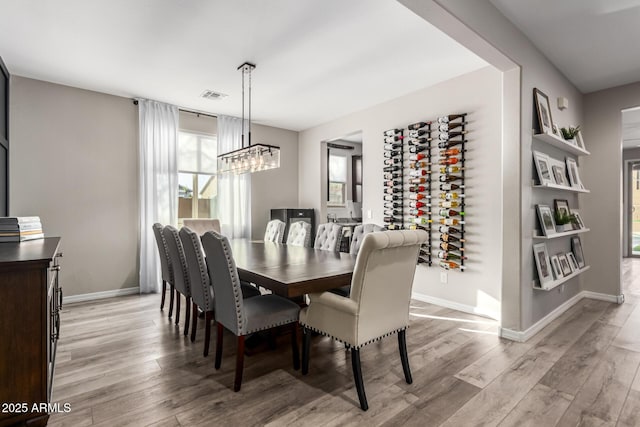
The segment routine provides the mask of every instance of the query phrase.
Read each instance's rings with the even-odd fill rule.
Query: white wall
[[[450,271],[448,284],[440,284],[440,268],[418,265],[413,292],[474,308],[479,312],[499,317],[501,282],[500,278],[501,260],[499,256],[501,228],[500,215],[501,202],[499,193],[501,170],[496,165],[501,156],[501,74],[490,66],[483,69],[407,95],[300,133],[299,160],[300,182],[299,191],[300,203],[319,209],[322,203],[322,174],[317,166],[322,142],[361,129],[363,133],[363,221],[383,224],[383,131],[395,127],[403,127],[417,121],[433,119],[439,115],[468,112],[470,124],[467,182],[469,186],[467,205],[469,216],[465,217],[468,242],[464,245],[469,251],[468,269],[463,273]],[[367,218],[367,210],[372,211],[372,219]]]
[[[137,109],[129,99],[13,76],[11,86],[10,128],[11,132],[10,179],[11,215],[40,215],[46,236],[61,236],[64,258],[62,262],[61,281],[66,295],[83,294],[138,286],[138,203],[137,144],[138,132]]]
[[[584,236],[586,254],[592,266],[592,271],[585,279],[584,286],[586,290],[613,295],[621,295],[622,219],[622,110],[640,105],[640,82],[587,94],[585,98],[585,116],[584,137],[587,148],[592,154],[584,160],[584,166],[581,170],[581,175],[586,185],[591,191],[590,197],[585,198],[585,210],[590,216],[584,216],[592,231]]]

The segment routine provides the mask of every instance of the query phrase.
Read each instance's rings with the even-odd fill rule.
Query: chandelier
[[[218,156],[218,173],[232,173],[237,174],[250,173],[278,168],[280,167],[280,147],[266,144],[251,144],[251,74],[256,65],[246,62],[237,68],[242,71],[242,131],[241,148]],[[245,75],[248,75],[248,126],[245,126]],[[248,128],[248,134],[247,143],[245,147],[245,128]]]

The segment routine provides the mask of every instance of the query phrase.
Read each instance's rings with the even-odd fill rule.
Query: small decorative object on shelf
[[[567,127],[569,128],[562,127],[561,130],[562,135],[565,140],[572,145],[576,146],[577,145],[576,138],[580,130],[580,126],[579,125],[575,127]]]
[[[43,239],[44,237],[41,220],[39,216],[32,216],[30,217],[0,217],[0,243],[20,242],[39,239]]]

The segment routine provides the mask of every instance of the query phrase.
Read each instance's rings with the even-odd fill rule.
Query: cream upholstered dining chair
[[[314,248],[317,249],[335,252],[339,251],[342,235],[342,231],[343,227],[341,225],[334,223],[327,223],[323,224],[319,224],[314,243]]]
[[[284,238],[285,222],[275,219],[268,222],[265,232],[264,239],[265,242],[269,242],[282,243]]]
[[[287,238],[286,244],[292,246],[298,246],[309,247],[311,243],[311,226],[308,222],[302,221],[298,221],[291,224],[289,230]]]
[[[299,369],[299,355],[297,343],[297,337],[299,306],[291,300],[270,294],[243,299],[236,264],[227,238],[215,232],[206,232],[201,239],[207,258],[207,264],[214,290],[215,300],[215,318],[217,322],[217,331],[215,369],[219,369],[221,365],[223,337],[223,327],[237,336],[236,367],[234,385],[234,391],[240,391],[242,381],[244,358],[244,339],[246,335],[284,325],[291,325],[293,364],[295,370]]]
[[[204,314],[205,326],[205,338],[203,356],[208,356],[210,341],[210,336],[211,322],[214,318],[214,295],[204,255],[201,247],[200,238],[196,232],[185,226],[180,230],[179,234],[186,260],[190,286],[193,312],[191,331],[191,342],[195,342],[197,327],[197,309],[200,308]],[[246,284],[241,285],[243,299],[260,295],[260,291],[253,286]]]
[[[168,283],[170,286],[170,300],[168,317],[171,318],[172,316],[174,301],[174,289],[172,271],[168,252],[165,240],[163,234],[163,228],[161,224],[155,223],[152,227],[157,245],[159,253],[161,267],[162,289],[161,304],[160,309],[163,310],[165,302],[166,289]]]
[[[191,298],[190,283],[187,268],[186,260],[182,244],[177,229],[170,225],[166,225],[163,230],[163,234],[167,247],[171,267],[173,274],[174,286],[176,293],[176,301],[175,305],[176,309],[175,324],[179,325],[181,299],[180,295],[184,296],[186,301],[185,312],[185,317],[184,336],[188,335],[190,316],[191,303],[190,302]]]
[[[373,232],[379,232],[384,231],[384,227],[374,224],[362,224],[355,227],[352,235],[349,254],[357,256],[363,240],[366,235]],[[345,296],[349,296],[351,287],[350,284],[342,287],[330,290],[339,295]]]
[[[215,231],[219,233],[221,232],[220,221],[217,219],[197,219],[192,218],[183,220],[183,225],[193,231],[199,236],[202,236],[205,232],[210,231]]]
[[[364,237],[356,262],[351,283],[351,293],[349,297],[343,297],[330,292],[309,294],[310,301],[309,306],[300,311],[300,322],[303,327],[303,340],[302,373],[307,375],[309,364],[310,330],[343,341],[351,350],[352,367],[361,408],[366,411],[368,407],[362,375],[360,360],[360,348],[370,343],[397,332],[400,355],[406,382],[410,384],[412,380],[407,353],[405,331],[409,324],[409,308],[413,281],[420,245],[427,240],[428,236],[424,230],[399,230],[370,233]]]

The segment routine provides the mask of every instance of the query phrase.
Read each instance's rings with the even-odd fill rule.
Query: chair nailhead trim
[[[304,328],[309,329],[322,335],[329,337],[338,341],[344,344],[349,348],[358,349],[389,336],[400,332],[401,331],[408,329],[408,326],[394,330],[383,335],[368,341],[362,344],[358,345],[353,345],[349,343],[323,331],[308,325],[301,323]]]

